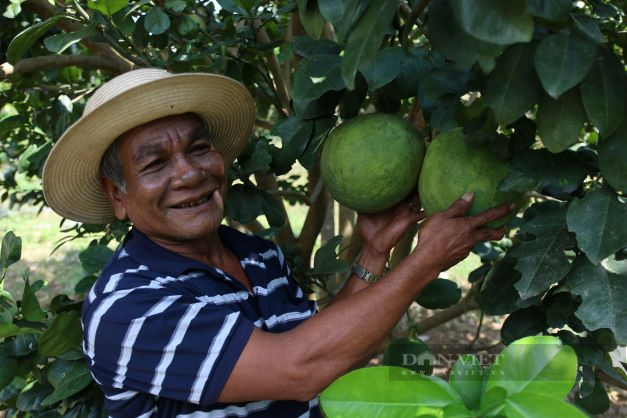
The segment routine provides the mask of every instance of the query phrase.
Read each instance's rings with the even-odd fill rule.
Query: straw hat
[[[171,74],[164,70],[146,68],[128,72],[114,78],[100,87],[87,102],[82,117],[65,132],[52,149],[43,170],[43,192],[48,205],[61,216],[80,222],[93,223],[105,223],[115,219],[113,210],[101,187],[99,165],[104,152],[120,135],[133,128],[153,120],[172,115],[190,112],[196,113],[205,120],[215,147],[222,155],[227,165],[231,164],[244,146],[252,131],[255,119],[255,109],[251,95],[243,85],[232,79],[217,74],[195,73]]]

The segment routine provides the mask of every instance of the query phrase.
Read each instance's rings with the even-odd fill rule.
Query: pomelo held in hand
[[[359,212],[372,213],[387,209],[398,203],[415,188],[425,152],[424,142],[409,122],[391,114],[376,113],[356,117],[340,125],[331,132],[325,142],[321,157],[321,172],[323,179],[333,198],[343,205]]]
[[[467,216],[475,215],[492,207],[507,203],[515,203],[519,209],[524,200],[524,195],[517,192],[502,192],[497,189],[499,184],[508,174],[508,162],[494,154],[485,146],[477,141],[470,141],[459,127],[441,134],[434,139],[427,150],[419,180],[419,192],[422,205],[428,215],[447,209],[452,203],[468,191],[474,192],[474,200]],[[517,210],[513,210],[507,217],[486,224],[487,227],[496,228],[503,226],[516,215]]]

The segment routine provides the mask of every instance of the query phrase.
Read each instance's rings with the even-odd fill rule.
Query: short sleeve
[[[175,294],[171,289],[165,287],[151,288],[140,288],[111,292],[89,307],[89,311],[84,313],[85,331],[85,351],[95,378],[103,385],[115,388],[123,388],[202,405],[216,403],[224,385],[235,365],[252,332],[253,323],[242,316],[232,305],[202,301],[188,295]]]

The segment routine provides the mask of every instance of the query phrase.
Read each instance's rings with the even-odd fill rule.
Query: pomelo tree
[[[500,333],[505,344],[529,335],[553,334],[575,349],[578,360],[578,395],[594,414],[608,407],[601,380],[627,388],[625,372],[616,369],[606,353],[627,342],[627,200],[627,103],[625,5],[624,0],[474,0],[305,0],[283,1],[229,0],[11,0],[3,5],[0,34],[0,92],[3,98],[0,113],[0,198],[6,205],[45,205],[40,185],[41,167],[54,141],[81,113],[86,99],[97,86],[114,76],[137,67],[162,67],[174,72],[203,71],[222,73],[244,82],[257,102],[257,127],[246,149],[231,168],[226,217],[231,224],[276,240],[283,246],[298,279],[323,300],[339,286],[349,264],[359,251],[359,239],[351,233],[356,213],[338,206],[341,237],[327,232],[333,203],[320,174],[319,157],[326,136],[335,125],[365,112],[392,113],[407,119],[429,144],[442,132],[458,129],[509,161],[507,176],[498,186],[501,191],[527,193],[529,203],[509,225],[511,231],[505,240],[476,247],[483,264],[469,276],[470,290],[462,298],[457,284],[439,278],[418,301],[425,307],[442,309],[418,325],[423,332],[476,308],[486,315],[509,315]],[[23,296],[0,291],[0,404],[32,415],[100,416],[102,403],[80,358],[78,313],[80,302],[60,294],[49,307],[41,308],[35,293],[42,283],[25,281]],[[112,253],[106,244],[121,238],[129,225],[116,223],[109,225],[71,225],[70,234],[95,238],[80,256],[86,275],[77,279],[76,292],[83,295]],[[0,275],[20,257],[20,240],[4,230]],[[393,250],[390,267],[411,252],[415,229]],[[286,217],[287,207],[298,204],[307,208],[302,228]],[[314,254],[316,239],[322,235],[322,247]],[[68,372],[78,378],[64,380]]]

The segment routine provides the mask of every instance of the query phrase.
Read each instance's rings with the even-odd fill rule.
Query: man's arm
[[[255,328],[221,394],[219,402],[233,402],[265,399],[282,400],[307,400],[312,398],[336,379],[360,362],[377,347],[382,339],[397,322],[421,290],[442,271],[464,259],[477,242],[502,238],[503,229],[495,230],[481,228],[484,224],[506,215],[511,208],[506,205],[489,210],[473,217],[463,217],[470,206],[470,202],[460,199],[446,211],[433,215],[422,227],[420,242],[416,249],[393,270],[381,280],[335,302],[324,310],[292,330],[281,334],[271,334]]]

